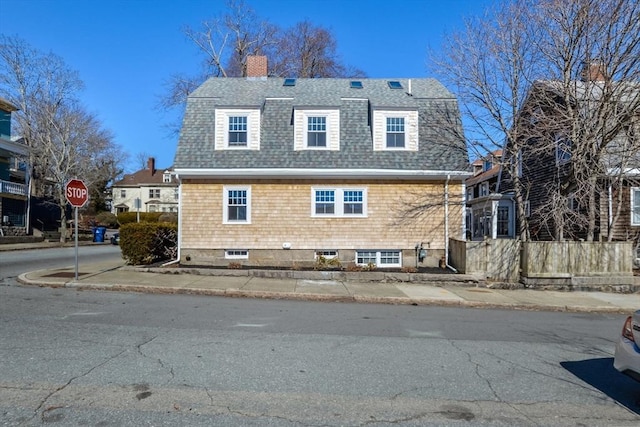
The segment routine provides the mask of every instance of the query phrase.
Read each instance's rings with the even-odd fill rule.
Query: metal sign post
[[[79,207],[75,207],[74,228],[75,228],[74,232],[75,238],[75,281],[78,281],[78,211]]]
[[[75,208],[74,219],[75,250],[75,280],[78,281],[78,209],[86,204],[88,200],[88,189],[83,181],[76,179],[71,179],[65,186],[65,195],[68,202]]]

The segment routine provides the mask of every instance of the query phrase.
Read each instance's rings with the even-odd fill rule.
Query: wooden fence
[[[491,281],[521,282],[527,284],[551,284],[570,285],[595,283],[600,284],[622,284],[633,283],[633,247],[631,242],[580,242],[576,241],[550,242],[521,242],[517,240],[504,239],[477,241],[466,241],[450,239],[450,264],[462,273],[480,275]]]

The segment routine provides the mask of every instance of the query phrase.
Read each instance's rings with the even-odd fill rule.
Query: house
[[[11,114],[18,109],[7,101],[0,98],[0,218],[2,235],[26,235],[29,227],[28,220],[29,197],[28,184],[29,179],[26,164],[29,152],[28,147],[19,139],[11,137]]]
[[[466,197],[467,215],[466,219],[467,231],[467,239],[472,240],[482,240],[486,238],[515,238],[515,216],[513,200],[507,195],[503,195],[498,192],[500,173],[502,165],[502,150],[495,150],[479,158],[472,163],[473,176],[466,180]]]
[[[525,214],[531,240],[585,240],[587,230],[587,208],[580,198],[584,192],[573,178],[578,172],[590,176],[597,187],[594,197],[595,227],[594,240],[638,241],[640,236],[640,142],[637,137],[640,133],[640,89],[637,83],[615,81],[607,76],[602,64],[597,62],[586,63],[580,78],[571,82],[572,94],[568,102],[562,82],[550,80],[538,81],[533,84],[518,119],[521,137],[517,147],[508,147],[508,152],[517,153],[503,164],[516,164],[517,176],[511,176],[506,169],[501,171],[498,192],[513,197],[516,177],[521,184]],[[594,148],[586,149],[590,136],[572,136],[568,121],[574,117],[564,113],[569,107],[578,112],[581,118],[588,117],[603,100],[619,106],[607,121],[600,119],[595,125],[585,119],[586,135],[598,135],[593,129],[599,126],[607,132],[611,129],[617,132],[612,140],[608,141],[597,162],[586,172],[577,170],[581,165],[576,157],[586,151],[591,153]],[[617,122],[614,114],[618,114],[625,122]]]
[[[139,170],[134,173],[125,175],[122,179],[114,183],[112,187],[112,213],[116,214],[124,212],[178,212],[179,202],[178,183],[172,168],[157,170],[155,164],[155,160],[152,156],[147,163],[147,168]]]
[[[189,96],[175,161],[175,171],[180,181],[179,256],[181,264],[226,266],[232,264],[302,267],[333,258],[344,267],[355,265],[382,268],[433,266],[446,256],[449,237],[461,238],[464,233],[464,181],[469,175],[468,160],[456,98],[435,79],[287,79],[266,77],[266,67],[254,69],[250,60],[248,78],[210,78]]]

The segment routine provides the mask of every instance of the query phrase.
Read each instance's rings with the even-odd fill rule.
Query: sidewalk
[[[640,294],[625,294],[598,292],[568,292],[521,289],[492,289],[478,285],[457,275],[434,276],[429,282],[420,283],[343,280],[323,279],[323,272],[309,272],[308,278],[292,278],[291,272],[281,272],[280,277],[270,278],[251,276],[245,271],[220,269],[141,268],[125,266],[123,261],[80,265],[76,282],[74,267],[60,269],[34,271],[20,275],[18,279],[21,283],[31,285],[72,288],[82,290],[102,290],[168,294],[184,294],[237,297],[391,304],[400,304],[495,308],[529,310],[616,313],[630,313],[640,308]]]

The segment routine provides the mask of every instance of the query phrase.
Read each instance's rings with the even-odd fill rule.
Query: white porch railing
[[[27,185],[23,184],[0,180],[0,194],[10,194],[23,196],[27,196]]]

